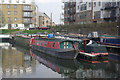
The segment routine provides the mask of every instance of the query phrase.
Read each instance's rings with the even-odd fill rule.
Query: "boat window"
[[[38,40],[37,45],[39,45],[39,41]]]
[[[73,48],[73,43],[68,41],[66,42],[64,42],[60,43],[60,48],[63,49],[69,48]]]
[[[53,47],[55,47],[55,41],[53,44]]]
[[[43,45],[43,41],[41,41],[41,47]]]
[[[45,46],[47,46],[47,40],[45,43]]]

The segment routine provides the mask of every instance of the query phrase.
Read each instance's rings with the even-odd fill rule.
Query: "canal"
[[[76,60],[68,60],[58,59],[54,57],[49,56],[39,52],[28,49],[18,46],[14,46],[10,44],[5,44],[7,45],[2,45],[0,48],[1,53],[0,54],[0,59],[1,57],[0,64],[0,73],[2,73],[0,76],[3,78],[70,78],[74,79],[79,78],[119,78],[120,76],[120,60],[119,62],[120,57],[118,56],[117,55],[118,60],[117,61],[113,59],[109,59],[99,62],[92,62],[94,63],[84,60],[80,59]],[[113,58],[111,52],[109,55],[110,58]]]

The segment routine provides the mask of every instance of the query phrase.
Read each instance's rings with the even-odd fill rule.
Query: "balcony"
[[[111,14],[105,14],[104,16],[104,20],[109,21],[114,21],[118,18],[117,17],[114,13],[109,13]]]
[[[34,22],[32,21],[23,21],[24,24],[32,24]]]
[[[75,7],[75,2],[71,2],[69,6],[70,7]]]
[[[70,15],[74,15],[75,14],[75,10],[71,10],[67,13]]]
[[[115,3],[117,2],[109,2],[105,3],[104,11],[105,10],[115,9],[119,6]]]
[[[30,15],[23,15],[24,18],[32,18],[34,16]]]
[[[24,7],[23,11],[30,12],[28,11],[32,12],[33,11],[32,7],[31,9],[25,9]]]

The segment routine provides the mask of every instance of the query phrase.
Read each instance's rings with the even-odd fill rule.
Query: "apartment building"
[[[120,16],[120,0],[105,0],[107,1],[103,0],[86,0],[88,1],[82,0],[78,0],[74,1],[68,0],[70,1],[64,2],[64,24],[67,25],[71,23],[74,24],[86,24],[97,23],[112,22],[116,22],[118,17]],[[70,23],[70,21],[72,18],[70,14],[72,13],[70,12],[74,13],[73,19]],[[74,5],[74,9],[71,9],[71,7],[73,7]],[[72,5],[69,5],[70,4]]]
[[[39,12],[39,26],[47,27],[51,26],[55,26],[57,25],[53,22],[52,21],[50,17],[45,13]]]
[[[64,2],[64,24],[68,24],[67,25],[71,24],[75,24],[76,18],[76,4],[75,0],[69,0],[68,2]]]
[[[2,2],[0,2],[1,3],[1,7],[3,14],[4,18],[5,16],[5,22],[7,27],[9,23],[10,24],[12,28],[26,28],[33,27],[37,27],[38,23],[38,18],[36,17],[38,14],[38,8],[34,3],[32,0],[2,0]]]

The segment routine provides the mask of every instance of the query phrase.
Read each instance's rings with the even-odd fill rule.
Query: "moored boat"
[[[89,61],[91,59],[99,59],[101,56],[101,58],[109,55],[108,54],[106,47],[95,42],[95,41],[87,39],[84,40],[82,40],[82,41],[78,43],[76,41],[77,46],[75,47],[78,47],[79,51],[79,56],[85,57],[87,59],[88,57]]]
[[[100,38],[100,42],[102,45],[106,45],[107,47],[120,48],[120,37],[116,36],[101,36]]]
[[[40,51],[44,53],[48,54],[55,57],[66,59],[75,59],[77,55],[77,54],[76,50],[74,46],[74,42],[69,40],[54,39],[44,38],[35,38],[33,39],[32,37],[31,42],[31,48],[35,50]]]
[[[30,43],[31,37],[25,36],[15,36],[14,39],[14,43],[21,46],[26,47],[30,47]]]

